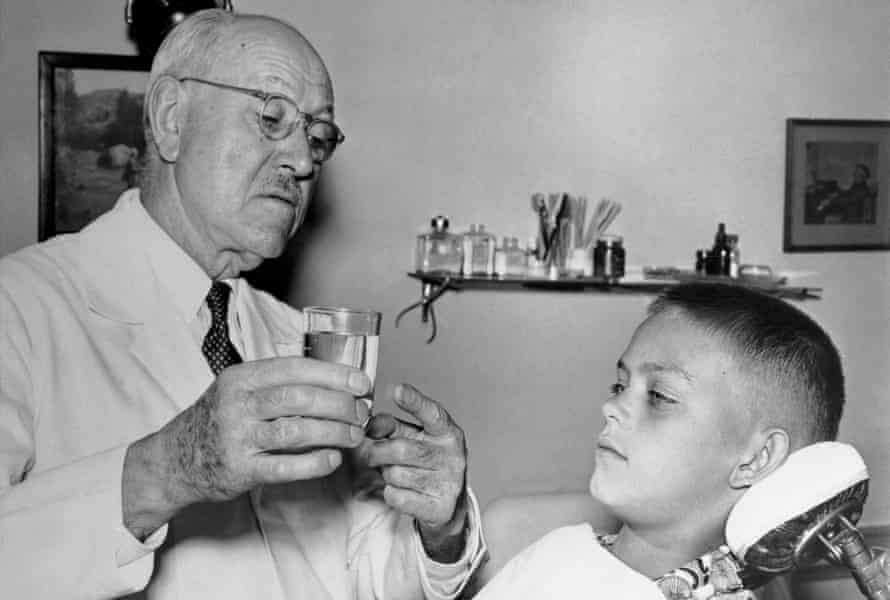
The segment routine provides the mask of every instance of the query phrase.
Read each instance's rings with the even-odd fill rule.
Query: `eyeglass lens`
[[[281,97],[273,96],[267,99],[263,106],[260,116],[260,123],[265,135],[274,140],[279,140],[291,134],[298,125],[303,125],[313,160],[323,162],[329,158],[339,142],[338,130],[332,123],[322,120],[310,120],[308,124],[298,122],[303,119],[312,117],[303,116],[295,105]]]

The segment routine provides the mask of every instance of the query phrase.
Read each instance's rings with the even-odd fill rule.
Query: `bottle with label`
[[[706,268],[706,274],[711,275],[729,275],[731,256],[731,250],[727,238],[726,228],[724,223],[719,223],[713,246],[707,257]]]
[[[416,257],[416,270],[420,272],[440,272],[459,275],[461,271],[463,258],[463,249],[461,237],[448,231],[449,223],[447,216],[438,215],[431,220],[431,230],[417,236]]]
[[[492,276],[494,272],[495,238],[485,230],[485,226],[481,224],[472,224],[467,232],[463,233],[463,276]]]
[[[622,237],[616,235],[602,234],[598,240],[594,249],[594,257],[593,261],[594,269],[594,276],[603,278],[612,283],[616,282],[625,276],[625,269],[626,255]]]

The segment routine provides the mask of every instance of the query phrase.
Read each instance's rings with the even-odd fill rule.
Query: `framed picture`
[[[786,129],[786,185],[783,247],[786,252],[881,250],[890,249],[890,121],[853,120],[788,119]]]
[[[134,56],[40,51],[39,56],[39,134],[40,152],[39,175],[39,240],[44,240],[56,234],[76,231],[110,208],[123,190],[137,184],[145,147],[142,124],[142,107],[150,64],[149,59]]]

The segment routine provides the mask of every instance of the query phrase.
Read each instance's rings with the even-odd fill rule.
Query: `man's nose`
[[[290,135],[279,141],[278,164],[279,168],[293,172],[298,179],[305,179],[312,175],[315,167],[308,139],[302,128],[297,127]]]

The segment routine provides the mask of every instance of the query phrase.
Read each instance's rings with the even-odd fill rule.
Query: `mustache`
[[[262,189],[267,190],[270,195],[278,196],[292,201],[296,201],[302,199],[302,190],[300,184],[303,179],[298,177],[294,173],[280,172],[263,182]]]

